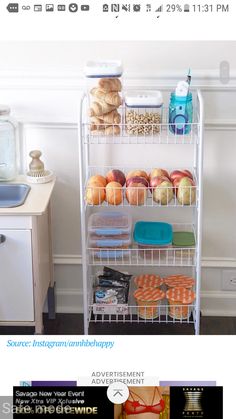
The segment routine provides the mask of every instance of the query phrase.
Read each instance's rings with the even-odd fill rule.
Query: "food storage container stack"
[[[182,260],[186,260],[190,261],[194,258],[195,252],[195,247],[196,243],[195,239],[194,234],[193,232],[182,231],[179,232],[174,232],[173,235],[173,247],[175,250],[175,256],[181,259]]]
[[[99,62],[93,61],[88,61],[85,67],[85,74],[87,83],[88,101],[89,101],[88,112],[89,122],[91,134],[98,135],[109,135],[107,136],[119,135],[121,131],[120,122],[121,124],[122,86],[121,76],[123,71],[121,61],[104,61]]]
[[[134,278],[134,283],[137,288],[134,293],[134,297],[138,306],[137,311],[139,317],[145,319],[153,319],[158,318],[160,314],[159,307],[162,301],[165,297],[165,293],[159,288],[163,285],[163,280],[159,275],[149,274],[144,274],[138,276]]]
[[[195,293],[191,289],[183,288],[185,287],[176,286],[178,287],[170,288],[166,293],[166,297],[169,303],[169,316],[174,319],[179,320],[188,320],[190,317],[192,310],[192,305],[195,299]]]
[[[158,275],[144,274],[145,275],[140,275],[134,278],[134,284],[139,288],[157,288],[161,287],[163,283],[163,279]]]
[[[143,287],[145,288],[138,288],[134,293],[134,297],[136,300],[138,308],[138,316],[143,319],[148,319],[150,320],[158,318],[160,314],[159,309],[160,304],[161,302],[165,297],[165,293],[159,288],[154,288],[148,287],[150,288]]]
[[[125,116],[126,130],[127,134],[131,135],[146,136],[154,135],[159,134],[162,121],[163,105],[163,99],[161,91],[138,91],[133,93],[127,93],[125,96]]]
[[[186,288],[187,289],[193,289],[193,288],[195,284],[195,279],[185,275],[179,274],[177,275],[173,275],[166,277],[163,279],[164,283],[167,287],[167,288],[182,287]]]
[[[168,253],[166,253],[166,249],[172,246],[172,242],[173,232],[172,227],[170,224],[162,222],[152,222],[140,221],[135,224],[134,233],[134,241],[138,244],[139,250],[140,248],[139,254],[141,257],[150,259],[151,258],[160,261],[160,258],[164,256],[168,257]]]
[[[121,212],[102,211],[102,212],[95,213],[90,216],[88,224],[88,245],[91,250],[92,247],[93,254],[96,258],[103,259],[103,258],[107,259],[127,257],[131,243],[132,220],[129,215]]]

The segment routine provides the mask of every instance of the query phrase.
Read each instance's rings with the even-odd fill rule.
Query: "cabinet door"
[[[33,287],[32,259],[31,236],[31,230],[0,230],[0,322],[6,321],[4,322],[12,321],[16,322],[25,321],[34,321]]]

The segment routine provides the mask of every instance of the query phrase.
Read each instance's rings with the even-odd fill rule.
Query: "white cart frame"
[[[200,309],[202,230],[202,204],[203,148],[203,135],[204,105],[201,93],[198,89],[195,94],[194,117],[190,133],[186,135],[176,135],[170,133],[168,121],[168,110],[164,115],[159,134],[148,135],[144,137],[127,134],[123,108],[122,111],[121,136],[110,136],[92,135],[87,116],[87,97],[84,93],[81,99],[79,111],[79,130],[78,135],[80,183],[81,236],[82,248],[83,305],[84,309],[84,333],[88,334],[90,321],[106,323],[130,322],[135,324],[140,323],[193,323],[195,334],[200,334]],[[104,255],[104,248],[100,255],[97,249],[89,248],[87,244],[88,224],[88,217],[90,213],[97,210],[99,206],[88,206],[85,199],[86,182],[91,175],[96,173],[105,174],[109,167],[90,167],[90,155],[93,144],[135,144],[157,144],[177,144],[181,147],[183,143],[193,147],[193,160],[194,164],[193,171],[196,184],[196,203],[193,210],[193,229],[196,243],[194,248],[172,249],[150,249],[147,258],[145,252],[140,256],[140,250],[133,245],[129,250],[117,250],[117,256],[111,260]],[[168,318],[168,304],[162,304],[159,308],[159,316],[151,320],[140,319],[137,315],[137,305],[131,304],[126,307],[119,307],[115,314],[102,311],[98,313],[94,312],[93,299],[93,292],[94,268],[102,265],[119,266],[140,266],[191,267],[196,280],[196,298],[192,306],[189,306],[189,313],[193,314],[186,319],[177,320]],[[104,202],[100,205],[117,210],[121,207],[130,206],[125,199],[119,207],[111,206]],[[160,205],[154,202],[151,193],[145,205],[153,207]],[[189,225],[179,224],[181,225],[173,225],[174,230],[189,230]],[[181,206],[175,197],[168,206],[175,207]],[[121,168],[127,172],[129,168]],[[142,214],[142,205],[139,212]]]

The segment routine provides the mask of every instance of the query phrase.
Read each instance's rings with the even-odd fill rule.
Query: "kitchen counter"
[[[28,182],[26,176],[20,175],[14,181],[8,182],[1,182],[4,183],[14,183],[12,184],[21,183],[28,184],[31,188],[27,197],[24,204],[20,206],[11,208],[0,208],[0,216],[20,215],[24,216],[31,215],[40,215],[44,214],[47,208],[52,193],[55,185],[55,178],[53,181],[43,184],[33,184]]]

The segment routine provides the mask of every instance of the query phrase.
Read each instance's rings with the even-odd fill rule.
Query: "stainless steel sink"
[[[24,184],[7,184],[5,183],[1,184],[0,182],[0,208],[8,208],[15,207],[23,205],[31,188],[28,185]]]

